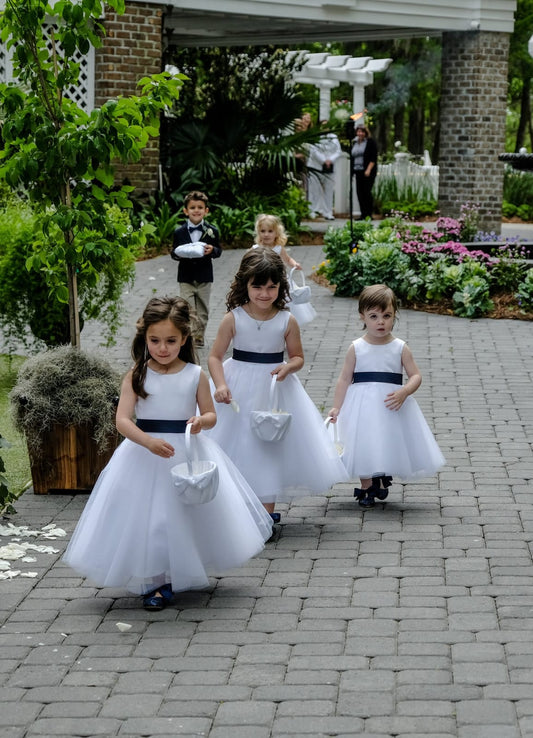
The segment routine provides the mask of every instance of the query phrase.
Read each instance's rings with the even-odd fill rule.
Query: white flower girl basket
[[[270,410],[256,410],[251,412],[251,427],[253,431],[261,440],[271,442],[282,440],[289,428],[292,416],[290,413],[281,410],[277,408],[278,401],[277,378],[274,374],[271,381],[269,393],[269,404]]]
[[[311,296],[311,289],[305,282],[305,276],[302,270],[298,270],[294,267],[290,270],[289,277],[289,293],[291,302],[297,305],[310,302]],[[302,280],[302,285],[297,285],[293,275],[295,271],[300,271]]]
[[[332,427],[333,429],[333,442],[336,449],[339,455],[343,455],[342,454],[344,450],[344,444],[339,440],[338,431],[338,423],[332,423],[332,417],[328,416],[325,421],[325,425],[328,430]]]
[[[216,462],[198,459],[196,446],[193,453],[191,446],[191,427],[188,423],[185,432],[185,445],[187,461],[174,466],[171,470],[171,475],[181,502],[185,504],[204,504],[211,501],[216,496],[219,478]]]

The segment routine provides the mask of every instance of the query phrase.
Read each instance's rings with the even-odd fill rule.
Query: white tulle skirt
[[[241,565],[260,551],[271,534],[272,521],[242,476],[218,446],[204,432],[194,438],[198,445],[199,457],[218,463],[219,485],[216,497],[205,505],[186,505],[179,501],[170,473],[172,467],[186,460],[183,434],[158,433],[175,447],[175,457],[164,459],[128,440],[123,441],[98,479],[78,523],[64,557],[65,562],[99,586],[123,587],[136,594],[144,594],[165,583],[171,583],[174,592],[207,587],[208,577]]]
[[[268,394],[271,377],[270,372],[277,364],[255,364],[228,359],[224,364],[225,378],[240,409],[237,414],[230,405],[214,403],[218,418],[217,425],[208,433],[217,441],[239,469],[261,501],[266,502],[287,501],[294,497],[325,493],[337,482],[347,481],[347,475],[337,451],[324,426],[322,417],[295,374],[291,374],[277,384],[279,409],[292,413],[291,425],[283,440],[275,442],[262,441],[252,432],[250,418],[252,410],[268,409]]]
[[[344,447],[342,460],[351,478],[369,478],[373,476],[384,474],[406,481],[431,476],[445,464],[445,459],[415,399],[410,395],[398,411],[391,411],[384,404],[385,396],[398,389],[397,385],[385,383],[352,384],[348,389],[338,420],[339,438]]]

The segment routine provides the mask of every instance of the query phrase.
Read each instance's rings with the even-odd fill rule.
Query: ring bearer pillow
[[[174,254],[180,258],[199,258],[204,256],[204,248],[206,244],[200,241],[189,243],[178,246],[174,249]]]

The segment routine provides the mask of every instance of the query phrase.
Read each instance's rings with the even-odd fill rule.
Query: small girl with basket
[[[64,557],[65,562],[99,586],[122,587],[142,596],[145,610],[160,610],[170,603],[173,592],[208,587],[208,572],[217,573],[240,565],[262,550],[272,531],[272,521],[240,473],[213,440],[199,433],[214,426],[216,418],[207,376],[197,364],[192,336],[193,317],[188,302],[180,298],[151,298],[138,324],[132,347],[134,365],[123,381],[116,419],[117,429],[125,438],[98,479],[74,532]],[[190,439],[200,458],[210,460],[218,475],[218,488],[213,499],[205,504],[188,504],[178,495],[171,472],[176,465],[187,460],[185,441],[187,428],[194,437]]]
[[[346,480],[346,473],[337,451],[329,436],[317,409],[296,375],[304,363],[299,327],[295,319],[285,307],[288,297],[288,283],[282,259],[271,248],[257,247],[244,255],[227,297],[228,311],[222,320],[208,360],[209,368],[214,386],[214,398],[217,403],[218,424],[210,433],[235,463],[276,523],[281,518],[274,510],[276,501],[286,501],[293,496],[325,493],[334,483]],[[252,427],[254,413],[273,406],[292,416],[283,440],[273,441],[263,440]],[[224,361],[225,352],[233,344],[232,356]]]
[[[301,327],[313,320],[317,314],[310,301],[310,288],[305,285],[305,279],[302,272],[303,286],[297,286],[292,275],[302,269],[301,264],[291,257],[285,248],[288,238],[282,222],[277,216],[266,214],[260,214],[255,220],[255,236],[256,242],[252,247],[264,246],[271,249],[279,255],[284,263],[289,269],[289,288],[290,300],[287,306]],[[305,298],[301,297],[305,293]]]
[[[354,494],[362,508],[374,507],[376,498],[382,501],[387,498],[393,475],[405,480],[431,476],[446,462],[415,399],[411,396],[421,384],[421,374],[410,350],[404,341],[393,336],[392,331],[397,315],[397,301],[394,293],[387,285],[377,284],[364,288],[359,297],[359,313],[367,333],[350,344],[335,390],[334,405],[329,414],[333,422],[339,422],[339,435],[344,444],[343,461],[351,478],[360,477],[362,488],[355,488]],[[408,378],[404,385],[402,377],[404,370]]]

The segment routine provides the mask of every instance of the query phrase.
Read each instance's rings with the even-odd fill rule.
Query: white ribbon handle
[[[193,472],[192,461],[197,459],[197,453],[193,452],[191,438],[191,423],[186,425],[185,434],[185,445],[188,474],[192,476]]]
[[[338,432],[337,423],[332,423],[333,419],[332,416],[328,416],[324,422],[326,428],[331,424],[333,425],[334,431],[334,443],[337,444],[338,442]]]
[[[275,403],[277,399],[278,394],[277,389],[277,376],[273,374],[272,378],[269,391],[269,405],[271,410],[278,410]]]
[[[302,269],[298,270],[297,267],[293,267],[290,271],[289,276],[289,281],[293,283],[296,287],[297,286],[293,276],[293,273],[296,271],[301,273],[302,281],[302,287],[306,287],[305,277],[304,273]]]

